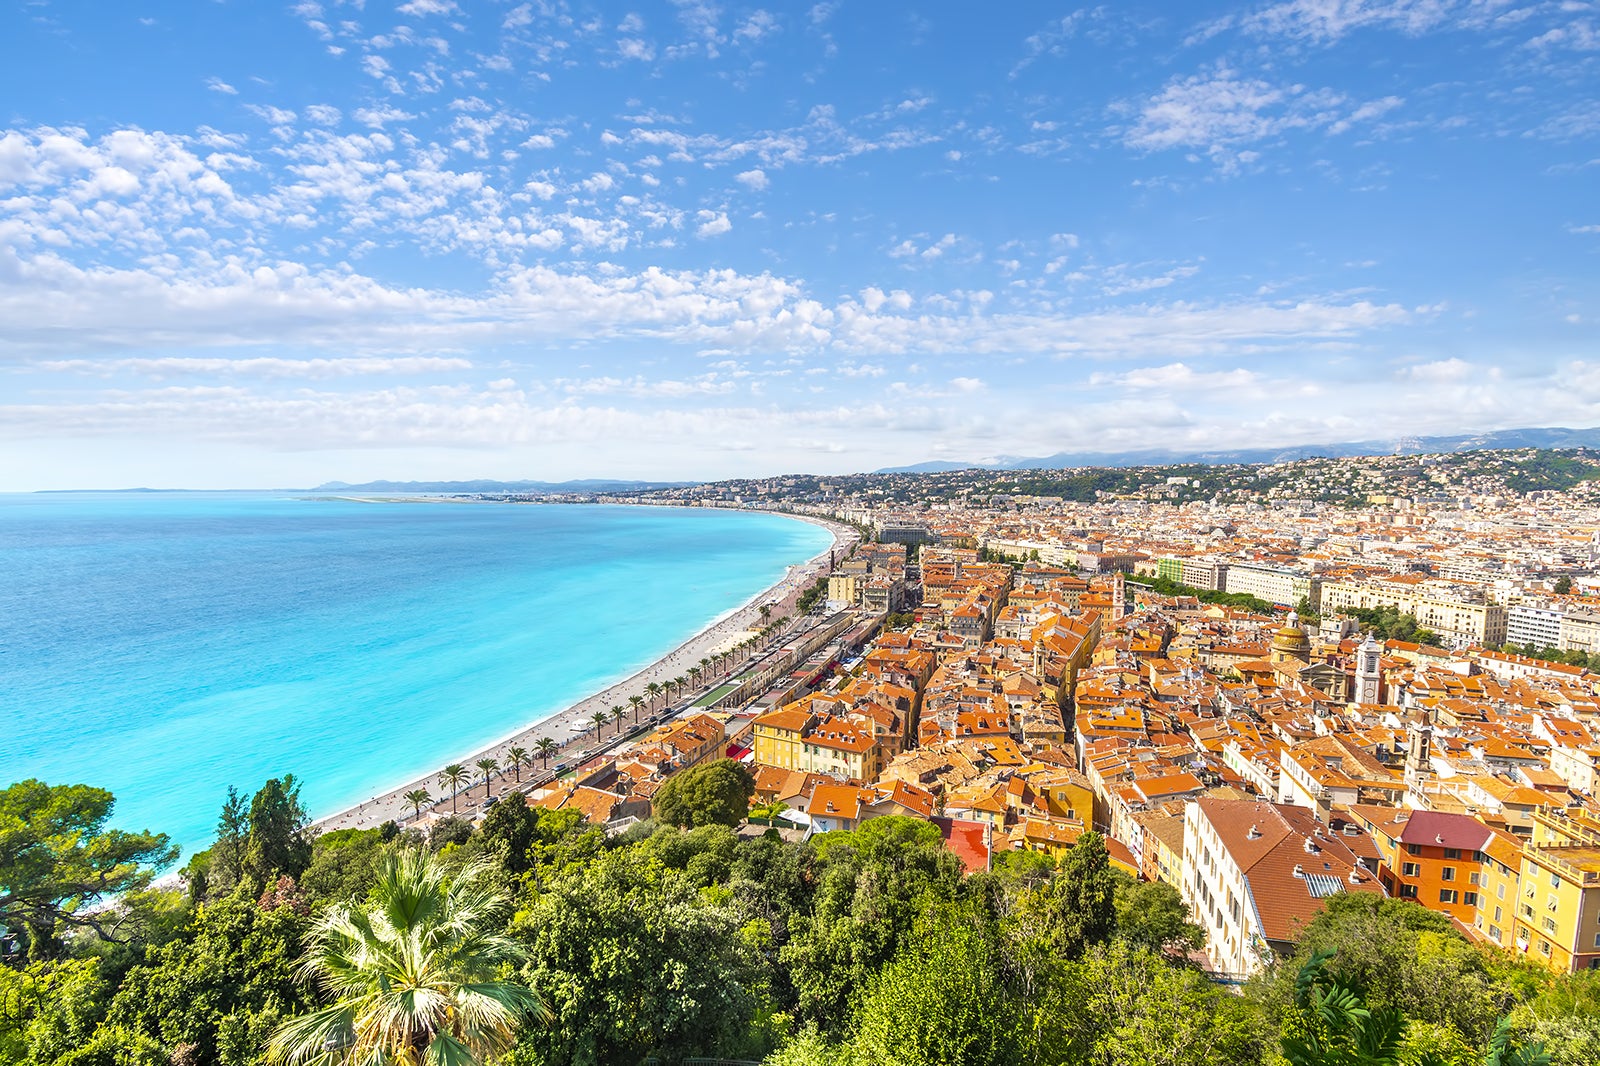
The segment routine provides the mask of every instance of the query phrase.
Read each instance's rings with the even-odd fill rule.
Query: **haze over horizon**
[[[305,2],[104,10],[35,3],[0,15],[0,434],[0,491],[147,484],[195,488],[484,478],[693,480],[794,471],[844,472],[932,460],[1154,448],[1208,450],[1592,423],[1599,395],[1600,4],[1403,0],[1131,5],[1054,14],[1014,7],[848,5],[457,3],[446,0]]]

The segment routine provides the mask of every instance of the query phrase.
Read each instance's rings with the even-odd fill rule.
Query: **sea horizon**
[[[636,672],[750,600],[830,544],[828,531],[786,516],[718,509],[575,504],[552,506],[317,495],[305,490],[86,491],[0,494],[0,547],[13,574],[0,598],[0,667],[9,679],[0,701],[10,738],[0,754],[0,775],[109,787],[117,796],[116,826],[168,832],[187,854],[208,844],[228,785],[248,794],[268,778],[294,772],[311,816],[329,815],[490,745]]]

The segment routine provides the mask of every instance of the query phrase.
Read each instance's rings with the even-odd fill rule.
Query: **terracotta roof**
[[[1324,896],[1339,891],[1384,892],[1373,875],[1357,866],[1356,857],[1338,835],[1327,832],[1309,809],[1292,805],[1202,797],[1195,801],[1220,838],[1225,849],[1243,873],[1266,939],[1291,943],[1322,908]]]

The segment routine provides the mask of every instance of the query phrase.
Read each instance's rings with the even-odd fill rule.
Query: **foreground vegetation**
[[[479,828],[448,818],[424,837],[390,827],[309,836],[293,779],[271,781],[249,801],[229,797],[214,848],[190,860],[180,885],[150,888],[151,865],[172,858],[163,837],[106,831],[111,796],[98,790],[25,783],[0,791],[0,923],[15,933],[19,959],[0,973],[0,1062],[58,1066],[234,1066],[271,1061],[469,1062],[587,1066],[719,1057],[793,1066],[832,1064],[1241,1064],[1252,1063],[1571,1064],[1600,1062],[1600,977],[1556,977],[1510,954],[1469,944],[1444,918],[1406,902],[1337,895],[1290,958],[1237,992],[1212,983],[1185,958],[1202,940],[1171,887],[1138,884],[1113,870],[1098,836],[1087,834],[1060,865],[1032,852],[1001,855],[993,871],[967,875],[929,823],[891,817],[795,845],[759,829],[735,832],[737,768],[717,763],[670,797],[672,822],[646,822],[611,840],[570,812],[529,810],[514,794],[493,807]],[[101,892],[121,895],[114,909],[87,912]]]

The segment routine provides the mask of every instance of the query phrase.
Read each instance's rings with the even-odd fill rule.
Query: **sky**
[[[298,487],[330,480],[603,477],[695,480],[1079,451],[1261,447],[1600,422],[1600,4],[1591,0],[1292,0],[1247,4],[1129,2],[1081,9],[1042,3],[587,3],[425,0],[99,4],[34,0],[0,10],[0,491],[82,487]]]

